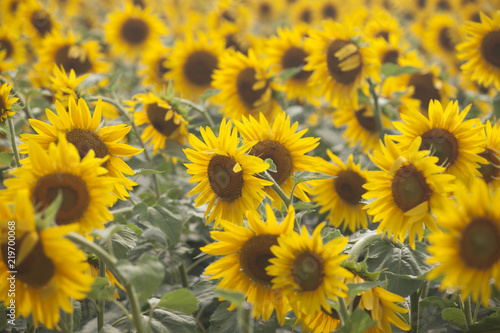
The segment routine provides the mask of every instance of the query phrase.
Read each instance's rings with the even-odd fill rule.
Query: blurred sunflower
[[[376,150],[370,158],[382,171],[369,171],[367,182],[364,187],[367,191],[362,197],[366,199],[376,199],[365,207],[375,223],[380,221],[377,232],[387,234],[403,242],[408,233],[410,246],[415,249],[415,234],[419,240],[423,237],[424,225],[435,232],[439,232],[431,213],[446,203],[449,194],[454,188],[451,182],[455,177],[447,174],[443,174],[444,168],[437,165],[437,157],[429,155],[429,150],[419,150],[423,141],[421,137],[416,137],[410,146],[398,146],[386,136],[385,146],[381,145],[380,150]]]
[[[318,15],[319,15],[320,21],[326,20],[330,20],[339,22],[339,21],[343,20],[344,14],[348,12],[352,9],[351,4],[344,1],[338,0],[321,0],[317,2],[315,7]]]
[[[19,32],[15,29],[9,29],[5,26],[0,26],[0,52],[6,52],[2,61],[1,59],[2,64],[1,68],[2,72],[6,70],[11,70],[23,65],[26,60],[25,53],[25,48],[22,42],[19,37]]]
[[[249,28],[251,23],[249,9],[245,6],[240,5],[238,0],[219,0],[209,14],[207,21],[210,30],[215,32],[217,30],[230,28],[236,28],[236,30],[240,30]]]
[[[14,192],[11,201],[15,204],[13,213],[7,206],[5,202],[0,203],[0,252],[3,259],[0,263],[0,277],[6,282],[12,269],[8,267],[7,234],[9,221],[16,221],[16,238],[15,251],[18,255],[16,259],[15,290],[14,299],[9,291],[9,283],[0,283],[0,300],[7,304],[14,300],[16,307],[16,317],[20,315],[27,319],[30,315],[36,328],[42,323],[47,329],[58,329],[57,323],[60,319],[60,307],[64,312],[73,313],[72,299],[79,300],[84,299],[92,284],[93,278],[85,273],[88,269],[88,265],[85,261],[85,254],[70,241],[63,237],[68,233],[75,230],[75,226],[61,226],[48,228],[37,232],[35,224],[35,215],[28,191],[24,188],[18,191]]]
[[[255,53],[251,48],[247,57],[241,53],[230,50],[221,57],[219,64],[219,68],[214,71],[212,84],[213,88],[222,90],[212,98],[217,103],[223,105],[221,111],[226,117],[230,117],[236,120],[240,120],[244,116],[252,115],[256,118],[259,113],[263,113],[267,119],[272,119],[281,110],[278,104],[272,97],[273,89],[275,86],[261,60],[257,58]]]
[[[258,157],[264,161],[268,158],[272,159],[276,167],[276,172],[269,171],[269,173],[276,183],[280,186],[288,197],[291,193],[294,183],[291,178],[296,171],[312,171],[315,167],[315,158],[305,155],[319,145],[319,138],[302,137],[307,131],[307,129],[296,132],[299,123],[290,124],[290,118],[283,110],[273,122],[272,127],[261,112],[258,121],[250,115],[249,118],[243,117],[241,122],[235,121],[235,125],[240,133],[245,143],[255,143],[248,154]],[[309,202],[310,200],[305,192],[309,188],[305,182],[298,184],[295,188],[294,195],[304,202]],[[281,208],[281,199],[277,193],[271,188],[267,187],[265,191],[271,197],[273,204],[276,208]]]
[[[166,33],[167,30],[159,19],[151,14],[151,9],[147,8],[141,11],[128,2],[124,12],[116,11],[109,15],[109,22],[105,27],[107,41],[112,47],[113,53],[118,54],[125,53],[128,57],[132,58],[148,50],[149,46],[159,42],[159,36]]]
[[[148,51],[144,53],[141,62],[144,68],[139,72],[143,77],[143,85],[147,86],[151,85],[158,91],[160,91],[168,86],[168,80],[166,79],[166,75],[170,70],[166,64],[168,59],[172,53],[172,48],[163,46],[159,43],[155,43],[149,47]]]
[[[167,140],[175,140],[184,145],[188,136],[187,123],[181,112],[175,105],[171,104],[150,92],[149,94],[141,94],[134,96],[138,103],[143,103],[143,110],[139,112],[134,112],[134,120],[136,125],[140,126],[144,124],[148,124],[141,135],[141,139],[145,142],[151,139],[150,145],[153,145],[154,155],[159,150],[164,149]]]
[[[20,140],[25,143],[19,146],[21,153],[28,153],[28,142],[34,141],[41,145],[43,149],[47,150],[51,142],[57,142],[59,132],[65,133],[67,140],[77,148],[79,156],[83,159],[92,149],[96,158],[106,158],[109,154],[109,158],[102,166],[109,172],[109,176],[116,177],[112,193],[121,200],[125,200],[129,195],[127,191],[137,184],[124,176],[124,174],[133,175],[134,171],[123,161],[122,157],[139,154],[142,150],[120,142],[123,142],[131,127],[124,124],[100,127],[102,112],[102,101],[98,101],[92,116],[86,102],[82,99],[78,99],[78,105],[73,97],[69,95],[68,112],[59,101],[55,101],[57,114],[46,108],[46,114],[51,124],[34,119],[30,119],[30,124],[38,134],[22,134]]]
[[[269,165],[257,157],[245,154],[256,142],[250,142],[238,147],[239,140],[236,129],[231,130],[231,123],[223,119],[219,131],[219,137],[216,137],[209,127],[200,130],[205,143],[201,141],[192,134],[190,135],[189,142],[194,149],[184,149],[187,159],[194,163],[185,165],[187,169],[187,173],[193,175],[189,182],[200,182],[197,186],[190,191],[189,195],[199,194],[195,201],[197,206],[209,203],[205,215],[208,223],[215,219],[215,229],[219,224],[220,219],[226,220],[238,225],[242,225],[244,212],[255,210],[265,196],[263,188],[272,183],[252,175],[268,169]]]
[[[168,4],[161,7],[161,14],[164,24],[169,27],[169,32],[174,40],[184,38],[186,34],[186,27],[189,27],[189,33],[196,34],[199,32],[206,30],[207,23],[205,17],[206,13],[201,14],[200,9],[204,3],[211,3],[207,1],[204,2],[196,1],[197,8],[193,6],[193,1],[171,1]]]
[[[500,282],[500,209],[500,192],[494,193],[483,180],[475,178],[471,183],[468,191],[459,191],[455,193],[458,207],[451,203],[436,212],[437,222],[443,228],[445,232],[428,235],[431,245],[427,248],[431,255],[427,262],[437,265],[428,273],[428,279],[433,279],[442,276],[441,289],[450,287],[460,289],[464,299],[471,295],[475,301],[481,301],[486,308],[490,300],[492,281]]]
[[[484,127],[476,118],[464,121],[470,108],[470,105],[460,112],[458,102],[449,102],[444,111],[440,101],[431,101],[429,105],[428,117],[424,116],[415,108],[410,109],[407,113],[401,114],[402,122],[393,122],[393,125],[403,134],[391,136],[396,142],[400,142],[402,151],[407,149],[414,141],[417,136],[422,138],[420,149],[425,150],[430,150],[431,155],[438,157],[437,165],[445,167],[447,173],[454,175],[459,179],[465,180],[473,176],[480,176],[478,163],[488,163],[479,154],[484,151],[484,138],[482,134]]]
[[[253,14],[253,19],[261,23],[269,23],[280,18],[283,13],[283,11],[285,4],[283,0],[252,0],[248,4],[251,14]]]
[[[471,79],[487,87],[494,86],[498,92],[500,89],[500,58],[498,50],[500,47],[500,10],[497,10],[491,18],[482,13],[480,15],[482,23],[468,22],[465,29],[467,35],[464,43],[457,45],[458,58],[466,62],[460,66],[464,74],[472,78]]]
[[[207,267],[204,274],[209,276],[209,279],[221,279],[217,287],[244,292],[249,302],[253,304],[253,317],[257,319],[269,320],[274,309],[281,325],[284,324],[286,314],[290,309],[290,305],[279,289],[271,289],[271,277],[266,271],[270,259],[275,257],[270,249],[274,245],[279,245],[277,240],[280,235],[289,235],[293,230],[295,215],[294,208],[290,206],[287,216],[279,225],[271,207],[266,205],[267,222],[264,222],[258,213],[254,211],[247,211],[248,228],[236,225],[227,221],[220,221],[225,231],[211,231],[211,237],[217,241],[201,248],[199,250],[212,255],[224,256]],[[229,310],[233,310],[236,306],[232,304]]]
[[[372,15],[367,22],[364,27],[364,33],[369,39],[374,38],[381,38],[389,42],[391,36],[399,36],[403,34],[397,20],[387,11],[380,8],[375,8]]]
[[[2,121],[15,114],[16,113],[10,109],[12,109],[12,105],[19,99],[17,98],[9,98],[10,92],[12,88],[13,84],[4,83],[0,88],[0,121]]]
[[[83,81],[87,78],[89,74],[83,75],[77,78],[75,73],[73,69],[69,72],[69,76],[63,67],[59,68],[58,66],[54,64],[52,74],[50,77],[51,85],[51,90],[54,94],[55,99],[57,100],[62,104],[64,108],[68,108],[69,100],[70,96],[76,100],[80,97],[79,93],[76,91],[76,87]]]
[[[196,101],[204,91],[212,87],[212,73],[217,69],[220,57],[224,51],[225,46],[222,38],[214,34],[209,35],[199,32],[196,41],[192,34],[187,34],[185,41],[177,40],[173,46],[172,53],[168,58],[165,66],[171,70],[166,73],[166,80],[171,79],[177,91],[180,91],[182,95],[191,100]]]
[[[358,45],[351,40],[357,35],[352,23],[348,21],[344,24],[326,20],[323,24],[324,31],[311,31],[311,37],[306,40],[305,46],[312,51],[303,70],[314,71],[310,79],[311,84],[320,86],[320,94],[335,107],[346,105],[353,105],[356,109],[358,105],[358,88],[367,89],[366,78],[379,79],[378,69],[379,65],[378,60],[368,47]],[[366,95],[370,94],[366,91]]]
[[[300,0],[292,4],[290,11],[290,19],[293,24],[294,29],[299,25],[305,25],[309,27],[315,27],[319,21],[319,15],[316,3],[311,3],[311,1],[305,0]]]
[[[247,29],[241,29],[237,27],[231,26],[226,26],[218,30],[214,31],[214,33],[220,36],[224,39],[225,43],[225,48],[240,52],[245,55],[248,55],[248,51],[250,48],[254,48],[254,43],[253,38],[250,33]]]
[[[49,34],[55,31],[59,28],[59,25],[53,16],[51,12],[43,8],[39,2],[35,0],[25,0],[19,3],[19,17],[22,21],[22,23],[18,23],[22,26],[22,30],[24,34],[28,35],[30,41],[35,48],[40,46],[44,38]]]
[[[0,11],[3,24],[1,25],[10,26],[16,23],[17,14],[19,10],[20,4],[26,0],[3,0],[0,5],[1,13]]]
[[[89,269],[86,273],[95,278],[100,276],[100,272],[99,259],[92,255],[91,256],[87,256],[87,260],[86,261],[89,265]],[[125,291],[124,287],[123,287],[112,273],[113,272],[109,271],[106,267],[105,278],[105,279],[109,281],[113,287],[114,286],[115,286]],[[115,291],[113,295],[114,298],[118,299],[119,295],[117,291]]]
[[[268,275],[272,276],[273,289],[282,289],[295,312],[315,313],[323,308],[329,308],[327,297],[333,300],[346,296],[347,287],[344,282],[345,278],[353,277],[353,274],[339,264],[349,256],[341,254],[348,241],[346,237],[338,237],[323,245],[320,233],[324,226],[324,221],[315,228],[311,237],[308,232],[306,226],[302,225],[301,234],[295,232],[285,235],[281,235],[278,239],[278,244],[270,247],[275,258],[269,259],[270,264],[266,269]]]
[[[312,190],[308,191],[314,196],[314,201],[321,206],[320,213],[323,213],[329,210],[329,216],[330,224],[337,228],[343,225],[344,232],[347,228],[353,232],[362,228],[366,228],[370,219],[363,208],[366,205],[361,202],[362,196],[367,191],[362,187],[366,182],[368,175],[367,171],[362,171],[360,165],[356,165],[353,161],[353,155],[351,154],[346,165],[328,149],[327,153],[333,163],[318,163],[317,171],[335,177],[332,179],[327,179],[311,181]]]
[[[483,180],[494,189],[500,188],[500,125],[492,125],[488,120],[485,126],[486,142],[482,146],[486,149],[479,155],[482,157],[489,163],[485,164],[480,164],[479,171]]]

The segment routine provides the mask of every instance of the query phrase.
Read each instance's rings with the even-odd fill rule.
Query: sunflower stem
[[[284,203],[288,211],[288,208],[291,203],[291,201],[281,188],[267,171],[263,171],[260,175],[264,177],[267,180],[273,183],[270,187],[277,193]]]
[[[179,272],[181,279],[182,286],[185,288],[189,288],[189,282],[187,273],[185,264],[183,262],[179,267]]]
[[[463,300],[461,296],[461,294],[459,297],[462,310],[463,310],[465,316],[467,328],[468,328],[472,325],[472,321],[471,302],[471,298],[470,296],[465,299],[465,303]]]
[[[239,327],[242,333],[253,333],[254,329],[254,325],[252,317],[252,306],[250,303],[244,302],[246,303],[243,303],[239,310]]]
[[[373,233],[373,234],[368,235],[363,238],[359,239],[352,247],[350,251],[350,256],[348,260],[351,260],[356,261],[359,256],[365,248],[366,248],[372,244],[382,239],[382,235],[377,233]]]
[[[105,301],[101,299],[98,300],[97,322],[97,331],[100,331],[101,329],[104,325],[104,313]],[[99,260],[99,277],[104,278],[106,278],[106,265],[100,258]]]
[[[339,298],[340,320],[342,326],[344,326],[349,316],[349,312],[346,305],[345,300],[344,298]]]
[[[20,161],[20,157],[18,152],[16,142],[16,138],[14,126],[12,117],[9,117],[8,120],[9,131],[10,135],[10,139],[12,150],[13,151],[16,164],[17,167],[21,167]]]
[[[379,97],[375,90],[376,85],[373,83],[371,79],[368,79],[369,87],[370,94],[372,95],[374,104],[374,115],[378,130],[380,139],[383,140],[384,138],[384,131],[382,121],[382,116],[379,104]]]
[[[418,290],[416,291],[410,295],[410,314],[411,332],[414,333],[418,333],[419,319],[419,302],[420,294]]]
[[[477,318],[478,312],[480,308],[480,300],[478,300],[476,304],[476,308],[475,308],[473,317],[472,322],[474,325],[477,321]]]
[[[192,102],[186,99],[180,98],[176,98],[176,100],[191,107],[193,109],[203,115],[203,116],[206,120],[211,128],[213,129],[215,128],[215,124],[212,119],[206,108],[201,107],[195,103]]]
[[[117,209],[110,211],[111,214],[115,216],[121,214],[132,212],[132,211],[134,207],[132,206],[128,207],[125,207]]]

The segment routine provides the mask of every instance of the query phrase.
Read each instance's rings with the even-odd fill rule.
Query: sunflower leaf
[[[238,315],[237,311],[229,311],[227,310],[231,304],[230,302],[222,302],[211,316],[210,321],[211,325],[208,331],[210,333],[236,333],[240,332],[238,324]]]
[[[88,294],[87,297],[91,298],[95,300],[105,300],[109,301],[113,300],[113,295],[115,291],[115,287],[107,280],[104,278],[100,277],[96,277],[93,284],[92,285],[91,290]]]
[[[303,70],[304,65],[303,65],[295,67],[289,68],[288,68],[282,71],[279,75],[279,77],[283,80],[281,81],[285,81],[291,78]]]
[[[500,310],[497,310],[496,312],[486,317],[482,318],[480,322],[473,325],[470,325],[469,328],[468,332],[470,333],[499,332],[500,330]]]
[[[366,281],[368,282],[358,283],[347,283],[348,291],[350,299],[352,300],[359,294],[363,292],[371,289],[378,286],[382,285],[385,281]]]
[[[269,172],[277,172],[277,168],[275,164],[274,165],[274,161],[270,158],[268,158],[264,160],[264,162],[269,164],[269,168],[266,170]]]
[[[11,166],[12,159],[14,155],[13,153],[3,152],[1,152],[0,155],[0,164],[2,164],[6,166]]]
[[[337,177],[332,176],[325,174],[316,172],[304,171],[294,172],[294,176],[291,177],[292,181],[296,184],[297,184],[308,181],[313,180],[332,179]]]
[[[162,171],[153,169],[145,169],[142,168],[134,170],[134,175],[138,175],[153,174],[160,174],[165,172],[166,171]]]
[[[216,294],[224,299],[233,303],[237,306],[239,307],[240,306],[244,303],[245,299],[245,294],[242,292],[233,290],[225,289],[216,289],[215,292]]]
[[[186,288],[182,288],[177,290],[164,294],[161,298],[157,306],[169,309],[174,310],[187,314],[191,314],[198,309],[198,300],[190,290]]]
[[[386,77],[403,75],[404,74],[412,74],[417,72],[420,70],[418,67],[410,66],[400,66],[396,64],[392,63],[386,63],[381,66],[381,73]]]
[[[463,330],[467,329],[466,319],[464,313],[461,309],[457,308],[447,308],[442,311],[442,318],[452,324],[458,327]]]
[[[344,326],[337,329],[333,332],[352,333],[361,333],[374,326],[378,323],[372,320],[369,314],[362,309],[358,307],[349,317],[346,322]]]
[[[196,331],[197,325],[193,317],[173,311],[165,310],[167,309],[158,308],[153,311],[153,318],[151,318],[151,332],[154,333],[190,333]],[[143,321],[147,323],[150,319],[148,316],[143,316]]]
[[[208,89],[200,96],[200,100],[204,102],[210,98],[218,94],[221,90],[219,89]]]

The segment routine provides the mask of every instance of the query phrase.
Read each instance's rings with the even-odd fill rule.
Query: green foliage
[[[192,316],[187,315],[172,311],[160,308],[154,309],[153,315],[151,321],[151,333],[191,333],[196,331],[197,324]],[[145,323],[151,319],[147,316],[143,316]]]
[[[269,164],[269,168],[266,170],[269,172],[277,172],[277,168],[275,164],[274,165],[274,161],[270,158],[268,158],[264,160],[264,162]]]
[[[462,330],[466,330],[467,328],[466,319],[464,314],[462,310],[457,308],[447,308],[442,311],[442,318],[452,324],[452,325],[456,326]]]
[[[371,319],[370,315],[361,308],[357,308],[351,315],[346,322],[344,326],[339,328],[334,331],[337,333],[361,333],[370,328],[376,325],[378,323]]]
[[[114,327],[110,325],[104,325],[99,331],[98,333],[121,333],[121,331]]]
[[[495,333],[500,332],[500,309],[497,309],[497,311],[490,315],[482,319],[477,323],[469,326],[468,333]]]
[[[235,305],[239,307],[240,306],[244,303],[245,299],[245,294],[242,292],[233,290],[223,289],[217,289],[216,288],[215,293],[219,296],[230,302],[234,303]]]
[[[383,64],[381,67],[381,72],[384,77],[397,76],[405,74],[412,74],[417,72],[421,69],[420,68],[412,66],[400,66],[396,64],[388,62],[388,63]]]
[[[359,294],[363,292],[371,289],[375,287],[381,286],[384,282],[385,281],[367,281],[369,282],[357,283],[348,283],[346,284],[348,288],[348,293],[351,300],[352,300]]]
[[[91,291],[88,293],[88,297],[97,300],[104,300],[109,301],[113,300],[113,295],[115,291],[114,285],[113,287],[110,282],[104,278],[100,277],[96,277],[94,280]]]
[[[14,154],[12,153],[4,152],[0,152],[0,164],[3,165],[7,166],[11,166],[13,160]]]
[[[178,311],[186,314],[191,314],[198,309],[198,300],[190,290],[185,288],[183,288],[164,294],[156,306]]]

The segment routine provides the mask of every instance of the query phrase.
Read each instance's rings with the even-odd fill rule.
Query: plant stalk
[[[418,290],[416,291],[410,295],[410,316],[411,332],[414,333],[418,333],[419,319],[419,296],[420,294]]]
[[[277,193],[284,203],[288,211],[288,208],[291,203],[291,201],[281,188],[267,171],[263,171],[260,175],[261,175],[267,180],[273,183],[270,187]]]
[[[367,235],[366,237],[362,238],[355,243],[352,247],[350,251],[350,256],[348,260],[351,260],[356,261],[359,256],[363,250],[372,244],[382,239],[382,235],[377,233],[373,233],[375,234]]]
[[[8,120],[8,125],[9,129],[10,139],[12,150],[13,151],[16,164],[17,167],[21,167],[20,161],[20,157],[18,152],[16,142],[16,138],[13,120],[12,117],[9,117]]]
[[[97,331],[99,332],[104,325],[104,313],[105,301],[101,299],[98,300],[97,323]],[[99,277],[106,279],[106,266],[104,262],[100,259],[99,260]]]
[[[384,141],[384,131],[382,121],[382,114],[380,108],[379,101],[379,97],[376,92],[375,90],[375,86],[376,86],[372,81],[371,79],[368,79],[369,87],[370,94],[372,95],[374,104],[374,115],[377,126],[377,131],[378,129],[380,139]]]

